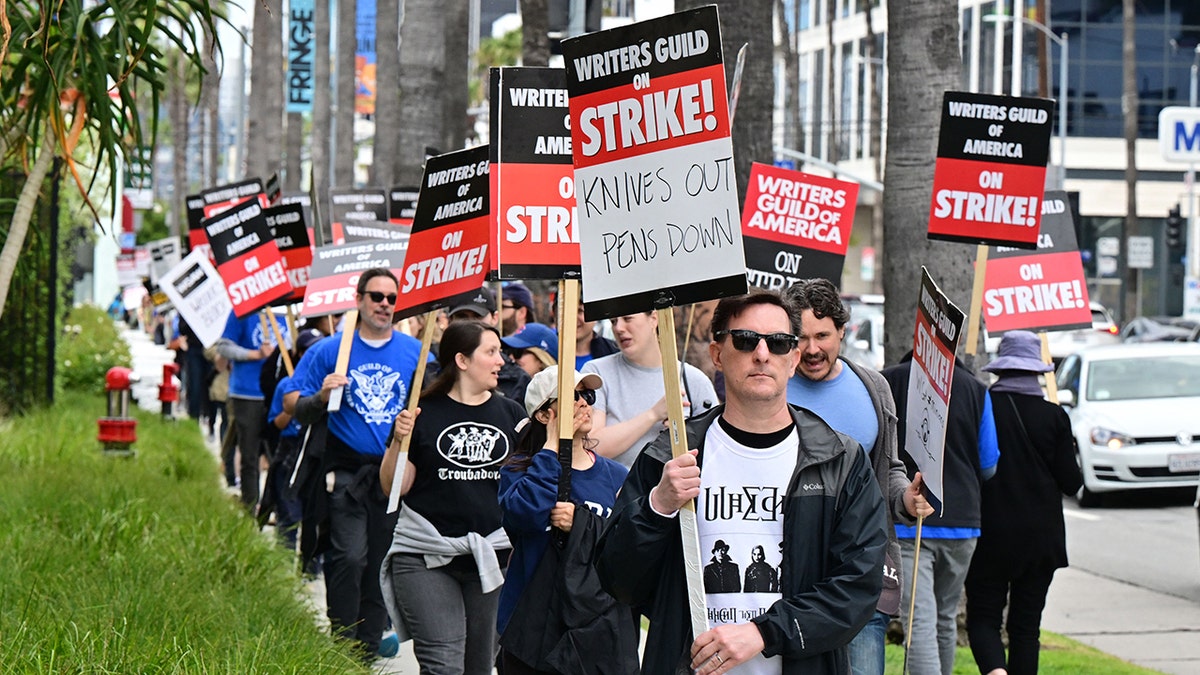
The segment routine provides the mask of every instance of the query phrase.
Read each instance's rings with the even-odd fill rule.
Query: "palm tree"
[[[311,137],[312,192],[316,195],[317,203],[312,205],[315,213],[318,206],[327,203],[331,172],[330,154],[332,129],[330,31],[330,3],[324,0],[314,3],[314,68],[313,119]],[[325,208],[321,206],[322,213]]]
[[[354,165],[356,154],[354,139],[355,99],[356,4],[355,0],[336,0],[337,13],[336,62],[336,100],[334,104],[333,157],[334,172],[329,184],[348,187],[354,185]]]
[[[154,142],[160,98],[169,76],[165,45],[169,44],[187,56],[189,67],[200,69],[203,44],[198,25],[214,30],[214,14],[205,0],[112,0],[106,3],[88,4],[76,1],[46,4],[15,2],[0,3],[3,22],[0,26],[0,162],[24,175],[22,185],[0,254],[0,312],[2,316],[16,262],[22,249],[38,194],[55,157],[61,157],[85,202],[95,210],[90,188],[97,186],[95,172],[87,183],[81,173],[81,164],[105,168],[115,177],[121,155]],[[148,128],[143,128],[140,104],[152,116]],[[138,92],[149,96],[149,102],[138,101]],[[103,193],[115,200],[116,192],[106,188]]]
[[[400,0],[376,0],[376,87],[374,148],[370,184],[387,187],[394,185],[393,174],[393,159],[398,152],[398,142],[397,131],[400,125],[400,45],[399,40]]]
[[[519,4],[522,23],[522,65],[531,67],[548,65],[550,50],[548,33],[549,11],[548,0],[520,0]]]
[[[1127,195],[1125,216],[1121,234],[1122,242],[1137,232],[1137,180],[1136,145],[1138,130],[1138,103],[1134,0],[1123,0],[1123,39],[1122,43],[1123,65],[1122,109],[1123,115],[1123,131],[1126,163],[1125,178]],[[1132,319],[1138,305],[1137,300],[1141,292],[1136,271],[1129,269],[1125,256],[1118,256],[1125,290],[1121,297],[1120,312],[1123,322]]]
[[[885,309],[885,362],[894,364],[912,345],[921,264],[926,266],[950,298],[965,312],[970,295],[975,248],[967,245],[929,241],[926,236],[943,93],[959,86],[961,75],[958,0],[928,0],[888,3],[888,108],[887,149],[884,173],[888,180],[884,194],[884,241],[887,255],[883,260],[883,285],[888,302]]]
[[[445,84],[443,92],[444,120],[443,139],[439,146],[447,151],[463,148],[467,135],[467,111],[469,96],[468,76],[470,67],[468,37],[469,29],[469,3],[465,0],[446,0],[442,3],[445,14]]]
[[[282,24],[282,0],[257,0],[253,3],[254,11],[253,34],[253,54],[251,64],[251,91],[247,131],[247,149],[246,164],[248,177],[259,177],[265,181],[271,173],[278,170],[282,152],[284,91],[283,87]]]
[[[400,29],[402,49],[400,54],[402,83],[400,103],[400,117],[405,123],[398,129],[399,149],[394,158],[394,179],[398,185],[419,185],[422,177],[424,152],[427,147],[440,147],[444,140],[444,120],[445,110],[443,101],[446,54],[444,47],[445,22],[442,14],[443,0],[405,0],[402,25]]]

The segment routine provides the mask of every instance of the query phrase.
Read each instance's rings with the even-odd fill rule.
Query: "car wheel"
[[[1102,494],[1090,491],[1086,486],[1082,487],[1077,495],[1077,501],[1080,508],[1095,508],[1102,506]]]
[[[1095,508],[1101,505],[1102,497],[1100,494],[1089,490],[1086,485],[1086,472],[1083,466],[1083,461],[1077,445],[1075,452],[1076,461],[1084,481],[1082,486],[1076,495],[1077,502],[1080,508]]]

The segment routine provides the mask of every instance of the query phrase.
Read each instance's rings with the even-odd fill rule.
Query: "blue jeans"
[[[848,653],[852,675],[883,675],[885,667],[885,644],[887,627],[891,617],[876,610],[873,616],[848,645]]]
[[[492,675],[498,646],[496,624],[500,588],[483,594],[477,569],[459,563],[460,558],[446,567],[427,569],[423,556],[401,554],[393,557],[391,570],[396,604],[414,641],[414,654],[418,662],[421,675]]]

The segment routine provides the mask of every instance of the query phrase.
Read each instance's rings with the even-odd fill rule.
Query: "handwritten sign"
[[[408,316],[445,306],[449,297],[481,287],[489,270],[489,147],[485,145],[432,157],[427,160],[407,253],[404,260],[396,312],[399,316]]]
[[[189,324],[206,349],[221,337],[232,307],[223,282],[217,271],[209,261],[207,253],[201,250],[193,250],[177,264],[165,273],[160,280],[161,287],[182,317]]]
[[[1077,245],[1066,192],[1052,191],[1046,193],[1042,205],[1042,221],[1036,251],[1002,247],[990,248],[986,271],[982,308],[988,332],[993,336],[1011,330],[1050,331],[1092,327],[1092,323],[1085,275]]]
[[[789,170],[754,162],[751,171],[742,220],[747,280],[750,285],[780,291],[805,278],[825,278],[839,286],[852,226],[859,184]]]
[[[745,267],[717,11],[710,6],[562,41],[567,76],[585,308],[589,320],[744,293],[746,289]]]
[[[494,245],[499,279],[549,279],[580,278],[579,247],[566,76],[562,69],[540,68],[493,68],[490,72],[491,102],[491,164],[490,168]]]
[[[929,490],[931,503],[940,514],[943,491],[943,462],[946,427],[957,344],[965,316],[943,293],[923,266],[922,277],[915,329],[912,365],[909,373],[905,449],[916,463]]]
[[[240,319],[291,294],[292,287],[286,274],[283,259],[267,224],[263,206],[256,200],[248,200],[205,220],[205,228],[220,275],[225,283],[234,312]]]
[[[944,97],[928,233],[930,239],[1036,248],[1052,124],[1054,101],[1047,99],[1014,97],[947,91]]]

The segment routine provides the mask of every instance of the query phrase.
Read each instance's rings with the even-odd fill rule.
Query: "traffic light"
[[[1186,239],[1185,222],[1181,215],[1181,210],[1178,204],[1171,208],[1166,219],[1166,224],[1165,243],[1168,248],[1173,249],[1178,249],[1182,248]]]

